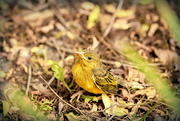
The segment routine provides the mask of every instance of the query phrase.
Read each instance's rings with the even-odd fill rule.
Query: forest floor
[[[0,98],[0,120],[36,120],[40,117],[35,114],[41,115],[48,120],[131,120],[135,114],[134,120],[140,120],[148,112],[145,120],[156,120],[160,121],[171,120],[180,120],[173,109],[165,100],[161,101],[160,95],[154,86],[147,81],[145,74],[141,72],[115,48],[120,45],[120,41],[127,41],[137,49],[139,54],[142,57],[160,70],[161,77],[167,79],[170,88],[174,90],[179,97],[180,91],[180,65],[179,61],[180,49],[180,45],[168,27],[168,24],[160,15],[154,3],[144,4],[136,2],[122,0],[118,1],[104,0],[99,1],[91,0],[91,2],[83,0],[62,0],[57,1],[49,0],[49,2],[32,0],[22,2],[14,1],[1,2],[0,10],[0,83],[1,87]],[[112,110],[107,109],[106,103],[100,94],[96,95],[86,91],[82,92],[83,89],[78,86],[73,78],[71,69],[74,62],[74,53],[88,48],[96,51],[100,56],[101,60],[111,71],[115,77],[120,77],[125,84],[121,83],[118,87],[118,94],[115,94],[113,99],[120,104],[126,106],[121,106],[114,110],[116,114],[110,113]],[[57,79],[53,72],[52,65],[47,62],[49,59],[58,63],[61,68],[59,71],[65,72],[60,76],[64,79]],[[178,16],[180,13],[179,7],[180,3],[177,1],[171,1],[169,4]],[[18,96],[10,92],[18,92],[19,95],[23,95],[18,103],[16,99]],[[21,105],[29,107],[31,103],[33,110],[29,112]],[[98,18],[95,23],[89,18]],[[113,98],[108,93],[109,100]]]

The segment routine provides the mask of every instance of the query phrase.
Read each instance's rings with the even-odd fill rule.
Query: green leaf
[[[88,117],[84,115],[76,115],[72,112],[68,113],[69,114],[66,113],[65,115],[69,121],[83,121],[86,120],[91,121],[93,120]]]
[[[96,96],[94,96],[82,95],[82,98],[86,100],[84,101],[88,103],[92,98],[94,102],[95,101],[98,102],[98,98],[97,100]]]
[[[47,54],[46,56],[47,49],[43,48],[44,47],[40,45],[39,47],[33,47],[31,50],[31,52],[35,54],[35,55],[39,57],[42,56],[43,56],[46,61],[47,57]]]
[[[145,5],[150,4],[154,2],[154,0],[140,0],[140,4]]]
[[[0,72],[0,77],[5,77],[6,76],[5,72],[1,71]]]
[[[46,103],[53,104],[48,100],[47,100],[42,104],[48,104]]]
[[[57,62],[50,60],[46,61],[51,65],[51,69],[53,70],[54,74],[54,76],[58,79],[62,81],[64,81],[64,69],[62,67],[61,68]]]
[[[46,100],[46,101],[42,103],[40,107],[40,111],[45,110],[43,111],[52,110],[52,107],[47,104],[51,104],[53,103],[48,100]]]
[[[10,108],[9,102],[8,102],[4,100],[2,101],[3,105],[3,111],[4,117],[9,111],[9,106]]]
[[[64,69],[62,67],[61,68],[57,62],[50,60],[46,61],[51,65],[51,69],[53,70],[54,74],[55,77],[64,83],[65,86],[69,91],[71,94],[71,90],[67,84],[64,80]]]
[[[100,11],[100,7],[97,5],[96,5],[92,12],[90,14],[88,18],[87,27],[89,29],[93,27],[98,19]]]

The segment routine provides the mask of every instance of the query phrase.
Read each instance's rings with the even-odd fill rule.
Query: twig
[[[45,4],[38,6],[40,7],[35,7],[31,8],[31,10],[26,12],[22,12],[21,14],[18,15],[21,17],[28,14],[38,11],[40,11],[46,9],[50,6],[50,3],[45,3]]]
[[[111,43],[106,42],[102,36],[97,30],[96,33],[98,40],[100,40],[100,42],[104,44],[108,49],[110,49],[111,52],[117,57],[118,57],[118,54],[114,51],[116,50],[112,49],[113,45],[112,47]]]
[[[28,71],[29,75],[28,76],[28,80],[26,92],[26,95],[28,95],[29,87],[30,87],[31,75],[32,75],[31,70],[31,65],[29,65],[29,70]]]
[[[58,19],[63,25],[67,30],[65,31],[69,31],[74,34],[77,39],[86,45],[87,45],[89,44],[85,41],[71,29],[66,25],[66,22],[62,16],[61,16],[59,8],[57,5],[55,5],[56,7],[54,10],[55,15]]]
[[[119,2],[116,10],[112,17],[110,24],[108,26],[105,31],[103,35],[104,38],[108,35],[111,29],[116,18],[117,13],[118,13],[121,8],[123,4],[124,0],[119,0]]]
[[[101,118],[93,115],[88,116],[91,117],[92,117],[97,119],[101,121],[106,121],[104,118],[103,120],[101,116]]]
[[[48,82],[48,83],[49,84],[44,87],[47,88],[48,88],[48,85],[49,85],[54,81],[55,77],[54,74]]]
[[[74,51],[70,48],[64,47],[60,47],[58,48],[62,51],[68,52],[66,53],[74,54]],[[55,47],[53,43],[51,41],[47,41],[46,43],[49,47],[50,46],[54,48]]]
[[[107,121],[110,121],[116,114],[116,113],[112,115]]]
[[[86,117],[84,113],[79,109],[70,104],[64,100],[63,101],[62,97],[59,96],[51,87],[46,81],[40,74],[38,74],[41,79],[46,83],[46,86],[47,84],[49,88],[59,99],[61,101],[67,105],[73,108],[74,110],[75,108],[75,111],[79,112]],[[37,72],[33,65],[31,64],[34,70]]]
[[[54,46],[56,49],[59,55],[63,61],[64,62],[64,58],[65,54],[63,50],[62,49],[63,52],[60,51],[60,47],[55,43],[57,43],[55,39],[52,39],[52,43],[53,41]],[[62,66],[64,66],[64,63],[63,64]]]

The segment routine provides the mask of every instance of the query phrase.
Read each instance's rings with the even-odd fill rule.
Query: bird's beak
[[[80,58],[86,60],[85,55],[84,57],[84,52],[82,51],[80,52],[76,52],[75,54]]]

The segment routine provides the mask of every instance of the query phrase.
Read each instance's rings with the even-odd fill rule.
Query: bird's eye
[[[88,57],[88,60],[91,60],[92,58],[93,57]]]

